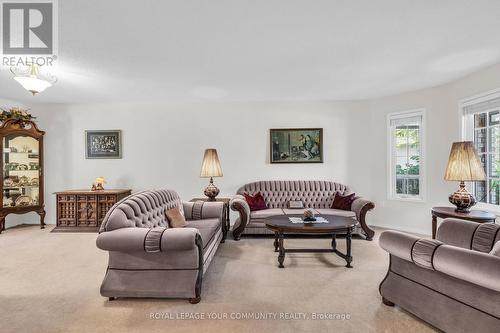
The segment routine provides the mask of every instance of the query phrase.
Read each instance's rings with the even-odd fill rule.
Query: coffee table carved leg
[[[351,268],[352,268],[351,263],[353,259],[352,256],[351,241],[352,243],[352,230],[350,227],[347,232],[346,239],[346,249],[347,247],[346,259],[347,265],[344,267]]]
[[[279,264],[279,268],[284,268],[283,261],[284,263],[285,255],[285,251],[283,241],[284,243],[284,236],[282,232],[279,232],[278,239],[279,251],[278,260]]]
[[[432,239],[435,239],[436,238],[437,224],[437,218],[434,214],[432,217]]]
[[[332,245],[332,250],[336,250],[337,245],[336,240],[336,234],[333,234],[332,236],[331,247]]]
[[[279,246],[279,244],[278,237],[279,239],[278,232],[275,232],[274,246],[274,252],[278,252]]]

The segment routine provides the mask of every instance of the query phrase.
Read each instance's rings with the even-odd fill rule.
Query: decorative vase
[[[315,216],[313,211],[309,209],[305,209],[303,215],[303,221],[307,222],[316,221]]]

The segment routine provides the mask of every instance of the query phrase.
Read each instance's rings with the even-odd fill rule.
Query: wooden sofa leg
[[[372,241],[375,234],[375,231],[369,227],[366,223],[366,216],[367,212],[371,210],[375,207],[374,204],[366,204],[362,209],[360,213],[359,220],[361,227],[363,230],[366,236],[366,240],[368,241]]]
[[[189,299],[189,303],[194,304],[196,304],[200,302],[201,301],[201,297],[199,295],[198,297],[192,298]]]
[[[391,307],[395,305],[394,303],[390,301],[383,297],[382,296],[382,301],[384,305],[388,306],[392,306]]]
[[[116,300],[116,297],[109,297],[108,300],[111,301]]]

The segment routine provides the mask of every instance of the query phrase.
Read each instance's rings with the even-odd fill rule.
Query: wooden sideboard
[[[56,226],[53,230],[55,232],[97,232],[106,214],[113,205],[117,202],[131,194],[131,189],[117,189],[115,190],[101,190],[97,191],[83,190],[73,190],[56,192],[57,217]]]

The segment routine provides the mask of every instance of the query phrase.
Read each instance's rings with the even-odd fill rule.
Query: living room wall
[[[223,196],[230,196],[245,182],[268,179],[330,179],[349,184],[359,194],[375,201],[377,206],[367,219],[370,224],[426,234],[430,234],[430,208],[437,205],[448,205],[447,196],[457,188],[456,182],[444,182],[443,177],[451,143],[460,139],[458,100],[500,87],[500,65],[496,65],[454,82],[441,86],[383,98],[354,102],[246,102],[218,103],[212,102],[193,104],[140,103],[134,104],[29,105],[41,128],[46,131],[46,191],[47,223],[55,223],[55,199],[52,192],[73,188],[89,188],[95,176],[104,176],[108,181],[107,188],[127,187],[135,190],[166,187],[176,189],[185,200],[200,195],[209,180],[198,178],[204,149],[210,147],[217,148],[225,177],[214,179]],[[389,112],[426,108],[426,200],[422,202],[407,202],[387,200],[387,140],[386,117]],[[269,128],[324,127],[324,164],[297,164],[277,165],[269,163]],[[86,160],[84,152],[84,133],[86,129],[123,129],[123,160]],[[37,215],[9,216],[7,226],[22,223],[38,223]]]
[[[78,188],[89,188],[96,176],[103,176],[108,180],[107,188],[130,188],[136,191],[152,188],[169,188],[177,190],[183,199],[202,196],[209,179],[199,177],[204,148],[217,148],[224,175],[222,178],[215,178],[215,183],[221,190],[220,196],[232,196],[240,185],[250,181],[274,179],[323,179],[348,182],[348,143],[352,103],[293,102],[287,103],[261,102],[213,103],[171,105],[159,103],[84,105],[31,105],[32,112],[37,116],[40,127],[46,131],[45,159],[47,223],[55,223],[55,199],[52,192]],[[269,164],[269,128],[322,127],[324,131],[324,164]],[[90,129],[121,129],[123,140],[123,158],[100,160],[85,159],[85,144],[84,131]],[[38,222],[35,216],[31,222]]]
[[[351,183],[363,193],[367,193],[375,201],[377,206],[370,217],[369,223],[381,226],[425,234],[431,234],[431,207],[441,205],[449,205],[447,196],[458,188],[458,182],[448,182],[443,179],[452,142],[461,140],[459,101],[500,87],[500,64],[485,69],[457,81],[437,87],[398,95],[361,102],[357,107],[358,111],[354,115],[357,119],[350,121],[357,124],[357,131],[369,134],[369,140],[353,140],[350,151],[363,152],[350,155],[350,172],[359,175],[355,177],[350,174]],[[422,202],[409,202],[388,200],[387,117],[387,113],[417,109],[426,108],[426,188],[426,199]]]

